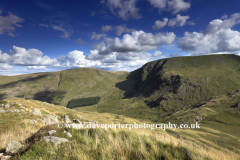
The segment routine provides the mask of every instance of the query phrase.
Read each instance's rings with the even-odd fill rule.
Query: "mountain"
[[[42,73],[14,76],[0,76],[0,99],[4,99],[16,97],[27,99],[32,99],[68,107],[69,101],[83,98],[100,97],[100,102],[94,105],[74,108],[76,111],[87,114],[113,114],[119,116],[131,117],[140,121],[146,121],[150,123],[173,123],[182,124],[194,123],[200,118],[201,130],[167,130],[168,134],[177,137],[183,137],[192,141],[200,142],[209,146],[216,148],[219,146],[240,154],[239,141],[240,137],[239,133],[240,119],[240,90],[240,56],[229,54],[223,54],[221,55],[191,56],[168,58],[150,62],[135,71],[129,72],[110,72],[89,68],[82,68],[49,73]]]

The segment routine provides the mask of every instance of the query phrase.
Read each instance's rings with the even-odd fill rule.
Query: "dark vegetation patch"
[[[88,106],[96,104],[100,101],[100,97],[88,97],[90,98],[86,98],[74,99],[70,100],[67,106],[67,107],[71,109],[74,108],[79,107]]]
[[[39,92],[35,94],[33,99],[35,100],[39,100],[39,101],[51,103],[56,104],[60,104],[54,101],[55,100],[59,102],[63,99],[65,94],[66,94],[66,91],[42,91],[40,92]]]

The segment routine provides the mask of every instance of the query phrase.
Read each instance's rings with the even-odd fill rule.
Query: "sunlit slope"
[[[49,102],[66,106],[71,99],[78,98],[85,98],[94,96],[98,96],[103,97],[108,94],[117,81],[121,74],[116,74],[109,72],[101,70],[89,68],[83,68],[79,69],[75,69],[62,71],[61,72],[45,73],[31,74],[15,76],[0,76],[0,99],[15,97],[19,97],[28,99],[32,99]]]

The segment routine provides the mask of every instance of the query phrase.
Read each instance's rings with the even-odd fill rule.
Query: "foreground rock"
[[[70,133],[66,131],[63,132],[68,136],[66,137],[72,137],[71,133]]]
[[[71,122],[68,116],[66,115],[62,115],[61,117],[65,123],[70,123]]]
[[[11,156],[4,156],[0,159],[3,160],[7,160],[11,158]]]
[[[49,135],[53,135],[51,134],[56,133],[56,130],[51,130],[47,132],[48,134]]]
[[[52,115],[47,115],[42,121],[43,124],[47,125],[59,123],[59,122],[58,118]]]
[[[37,116],[41,116],[42,115],[40,110],[35,108],[33,109],[32,110],[32,114]]]
[[[20,149],[23,147],[20,142],[13,141],[11,142],[7,145],[6,152],[7,153],[17,153],[19,150]]]
[[[44,140],[48,143],[51,142],[55,144],[56,145],[63,143],[68,142],[68,139],[62,138],[51,136],[44,136],[44,137],[40,139],[40,141]]]
[[[81,121],[77,119],[73,119],[73,122],[76,123],[81,124]]]

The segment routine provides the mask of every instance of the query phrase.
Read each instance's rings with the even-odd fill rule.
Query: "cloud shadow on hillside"
[[[35,94],[34,93],[34,98],[32,99],[37,100],[44,102],[51,103],[52,103],[56,105],[61,104],[54,101],[58,100],[59,102],[65,97],[63,96],[67,93],[64,91],[42,91],[40,92],[39,92]]]
[[[28,82],[32,81],[33,82],[46,77],[48,76],[48,74],[44,74],[36,77],[28,77],[17,81],[9,82],[11,83],[1,84],[0,87],[1,88],[4,89],[2,88],[14,87],[19,83],[24,82]]]

